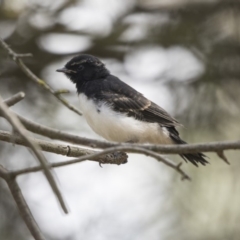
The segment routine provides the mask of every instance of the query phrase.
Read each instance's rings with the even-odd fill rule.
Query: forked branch
[[[29,137],[29,134],[18,118],[13,112],[9,110],[7,106],[4,102],[1,96],[0,97],[0,110],[1,114],[12,126],[15,131],[17,131],[22,138],[30,148],[32,150],[42,167],[45,175],[48,181],[60,204],[65,213],[67,213],[68,212],[62,196],[60,192],[48,166],[47,160],[46,159],[41,151],[40,147],[34,142],[33,143]]]
[[[23,54],[18,54],[9,47],[11,46],[7,45],[0,37],[0,45],[7,51],[9,55],[16,63],[20,68],[32,81],[36,83],[41,87],[42,87],[49,92],[54,96],[64,105],[71,110],[79,115],[82,115],[80,111],[69,103],[66,99],[62,97],[59,91],[56,91],[48,84],[43,80],[36,76],[24,63],[21,59],[22,58],[28,57],[32,57],[32,55],[31,53]]]

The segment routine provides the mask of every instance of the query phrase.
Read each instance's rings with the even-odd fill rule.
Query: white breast
[[[128,141],[143,143],[171,144],[172,142],[170,138],[166,129],[162,128],[156,123],[148,123],[137,120],[132,117],[128,117],[126,114],[118,113],[114,112],[111,108],[104,103],[97,105],[91,100],[87,98],[84,93],[79,94],[80,104],[80,108],[83,114],[91,128],[98,134],[104,138],[111,141],[122,142],[130,142]]]

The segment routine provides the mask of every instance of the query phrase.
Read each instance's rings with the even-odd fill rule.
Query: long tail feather
[[[199,163],[205,166],[205,165],[209,163],[205,158],[207,157],[202,153],[189,153],[187,154],[180,154],[180,155],[186,162],[188,161],[195,165],[197,168]],[[178,142],[175,143],[179,144],[185,144],[187,143],[179,138]]]
[[[187,154],[180,154],[180,155],[186,162],[188,161],[195,165],[197,168],[199,163],[200,164],[205,165],[209,163],[205,158],[207,157],[202,153],[189,153]],[[174,127],[169,127],[171,128],[168,128],[170,135],[170,136],[174,143],[179,144],[186,144],[186,142],[181,139],[178,132]]]

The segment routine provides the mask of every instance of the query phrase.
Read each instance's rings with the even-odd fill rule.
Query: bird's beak
[[[64,66],[63,68],[58,69],[55,71],[60,72],[67,73],[68,72],[68,68],[67,70]]]

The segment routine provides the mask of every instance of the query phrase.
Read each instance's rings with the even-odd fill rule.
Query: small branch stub
[[[5,104],[9,107],[14,105],[25,98],[25,94],[24,92],[20,92],[16,94],[9,98],[4,101]]]
[[[227,164],[230,165],[230,163],[227,158],[225,154],[224,155],[224,151],[218,151],[217,154],[219,157],[220,158]]]

